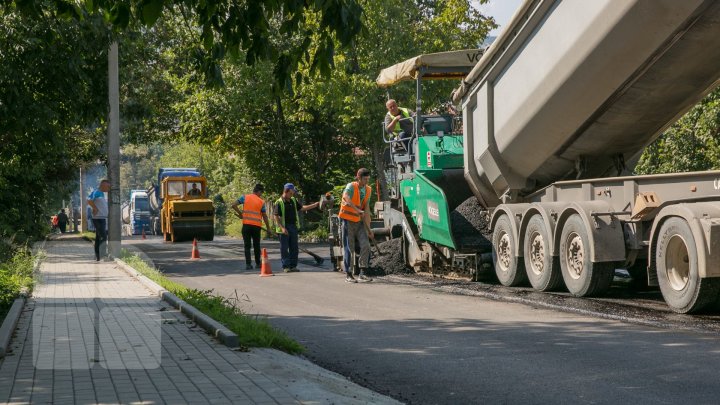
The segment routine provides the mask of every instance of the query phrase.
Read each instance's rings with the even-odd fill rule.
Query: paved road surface
[[[205,245],[201,249],[204,258],[200,263],[174,257],[189,247],[144,241],[141,247],[174,279],[194,288],[213,289],[224,295],[238,295],[245,298],[244,307],[248,313],[267,315],[273,324],[282,328],[308,348],[308,357],[320,365],[344,375],[369,388],[413,404],[502,403],[718,403],[720,385],[716,383],[720,360],[720,341],[717,335],[642,326],[475,297],[450,294],[413,284],[378,280],[367,284],[347,284],[341,275],[325,269],[301,265],[301,273],[279,274],[271,278],[259,278],[257,272],[240,271],[239,248],[231,249],[232,241],[218,241],[219,247]],[[267,242],[272,257],[277,257],[277,246]]]

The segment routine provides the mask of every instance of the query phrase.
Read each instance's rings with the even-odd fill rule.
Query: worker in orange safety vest
[[[261,267],[261,250],[260,245],[262,221],[264,221],[267,232],[271,232],[268,217],[266,213],[265,202],[261,197],[264,190],[264,185],[257,183],[253,189],[253,193],[244,195],[239,198],[233,203],[231,207],[235,212],[238,217],[242,218],[243,222],[242,232],[246,265],[247,270],[253,269],[251,254],[251,244],[253,248],[256,266]],[[242,210],[238,209],[241,204],[243,206]]]
[[[342,221],[344,255],[343,259],[346,275],[346,281],[350,283],[357,283],[358,280],[366,282],[373,280],[366,273],[369,266],[370,252],[370,245],[369,238],[375,238],[370,226],[370,217],[368,207],[368,202],[370,198],[372,189],[368,184],[370,176],[370,171],[364,167],[357,171],[356,181],[347,184],[343,192],[341,206],[338,216]],[[356,242],[360,250],[358,263],[359,267],[359,274],[357,279],[353,276],[357,273],[353,268],[355,264],[354,255],[356,251]]]

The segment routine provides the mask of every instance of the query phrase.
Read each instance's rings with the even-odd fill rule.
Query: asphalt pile
[[[396,238],[377,244],[377,250],[373,245],[370,264],[372,275],[403,274],[414,273],[411,269],[407,267],[404,261],[402,249],[402,242],[401,238]],[[378,256],[378,249],[380,253]]]
[[[483,207],[479,203],[475,196],[471,196],[451,212],[451,229],[456,243],[461,251],[489,251],[491,247],[492,232],[488,229],[488,211]]]

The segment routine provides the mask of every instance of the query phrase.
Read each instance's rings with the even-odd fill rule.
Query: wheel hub
[[[690,270],[689,255],[687,245],[684,239],[679,235],[673,235],[668,242],[666,250],[665,261],[665,267],[670,286],[676,291],[680,291],[687,287],[689,279]]]
[[[584,267],[584,248],[582,238],[576,233],[571,233],[567,239],[568,241],[566,251],[566,263],[569,275],[575,280],[579,279],[582,274]]]
[[[511,252],[510,239],[509,235],[505,232],[500,239],[497,248],[496,246],[498,261],[498,263],[502,271],[508,271],[510,266],[511,258]]]
[[[534,274],[539,275],[544,271],[544,263],[545,253],[543,237],[539,233],[535,232],[531,235],[530,256],[531,270]]]

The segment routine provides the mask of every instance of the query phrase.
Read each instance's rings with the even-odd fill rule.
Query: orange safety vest
[[[252,225],[260,227],[262,226],[262,209],[264,205],[264,200],[254,194],[247,194],[244,199],[243,210],[242,216],[244,225]]]
[[[364,211],[366,208],[367,202],[369,199],[371,192],[371,187],[365,185],[365,196],[361,205],[360,198],[359,185],[357,181],[352,183],[353,189],[352,203],[356,206],[360,207]],[[359,222],[361,219],[360,214],[350,205],[343,199],[341,206],[340,211],[338,215],[340,218],[348,220],[352,222]]]

